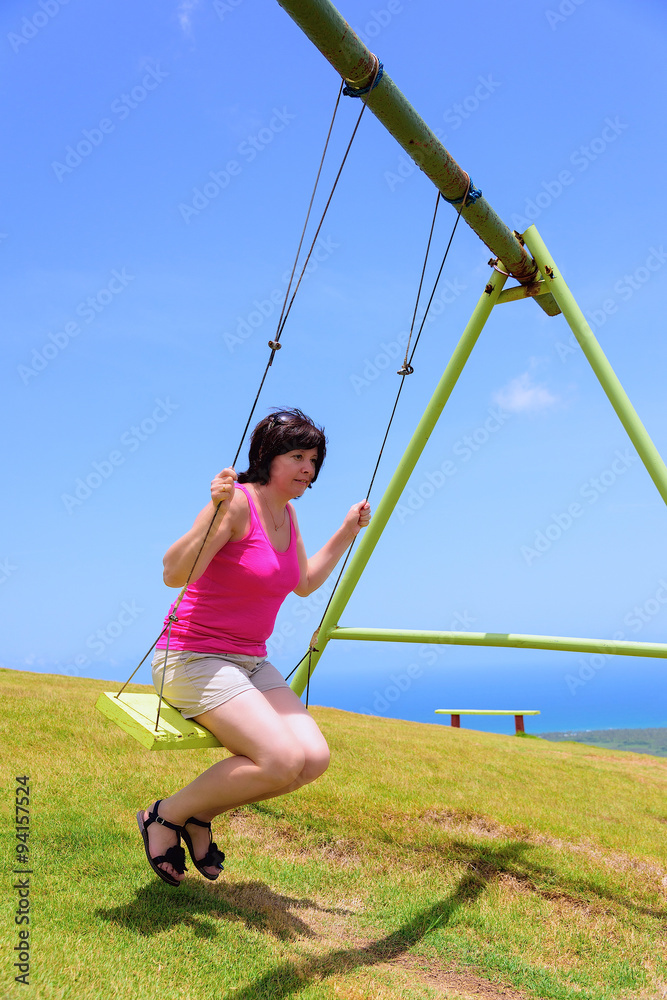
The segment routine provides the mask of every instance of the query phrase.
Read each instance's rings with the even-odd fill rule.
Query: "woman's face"
[[[312,480],[315,474],[318,455],[318,449],[297,449],[277,456],[272,460],[270,468],[270,485],[293,498],[301,496]]]

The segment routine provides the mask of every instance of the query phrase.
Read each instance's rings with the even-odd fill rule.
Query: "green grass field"
[[[372,718],[319,707],[312,711],[332,745],[332,766],[323,778],[294,795],[238,810],[214,825],[216,839],[227,854],[226,870],[217,883],[206,882],[194,871],[177,891],[160,882],[148,869],[134,813],[189,780],[220,754],[214,750],[149,753],[93,710],[95,699],[110,683],[1,670],[0,691],[3,701],[3,840],[6,873],[16,867],[15,777],[30,777],[30,985],[14,984],[19,891],[5,874],[0,998],[35,997],[46,1000],[158,1000],[283,1000],[467,998],[542,998],[552,1000],[656,1000],[667,997],[664,928],[667,911],[667,761],[649,756],[429,725]]]

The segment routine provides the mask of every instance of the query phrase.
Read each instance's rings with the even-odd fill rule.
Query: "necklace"
[[[283,518],[280,524],[277,523],[273,513],[267,499],[263,495],[264,502],[270,514],[276,531],[280,530],[286,522],[287,511],[285,506],[283,513]]]

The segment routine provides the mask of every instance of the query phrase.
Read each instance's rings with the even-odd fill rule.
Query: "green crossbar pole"
[[[409,479],[491,312],[506,281],[506,275],[494,269],[487,285],[460,339],[384,494],[379,502],[368,527],[364,530],[358,546],[334,594],[321,624],[316,650],[312,654],[311,675],[327,643],[330,631],[337,623]],[[308,654],[299,663],[290,686],[298,695],[302,694],[308,680]]]
[[[567,285],[548,251],[535,226],[531,227],[522,235],[565,318],[648,472],[663,499],[667,504],[667,467],[650,437]]]
[[[337,627],[330,632],[328,639],[402,642],[503,647],[552,650],[623,655],[646,656],[667,658],[667,644],[621,640],[547,636],[524,634],[488,633],[453,631],[443,631],[342,627]]]

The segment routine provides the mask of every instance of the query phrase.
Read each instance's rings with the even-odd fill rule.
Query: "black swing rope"
[[[271,352],[239,443],[232,465],[236,464],[267,376],[277,351],[281,348],[280,339],[312,253],[366,107],[364,102],[341,162],[291,298],[289,296],[306,230],[344,86],[342,81],[341,83],[309,205],[277,326],[275,338],[268,343]],[[455,222],[411,352],[410,348],[441,195],[438,190],[435,208],[428,239],[403,365],[398,371],[401,380],[366,495],[367,500],[370,495],[394,418],[406,376],[415,372],[412,363],[461,215],[471,189],[471,179],[467,176],[466,191],[460,202]],[[165,626],[131,675],[117,694],[118,699],[166,631],[167,638],[155,730],[158,730],[172,623],[179,621],[175,614],[186,591],[217,516],[222,501],[219,501],[188,576]],[[312,673],[311,660],[319,630],[340,582],[355,544],[356,538],[349,547],[318,627],[309,646],[305,708],[309,705],[310,680]],[[381,75],[381,65],[375,55],[375,71],[368,91],[372,90]],[[298,663],[286,677],[287,681],[297,669]]]
[[[344,81],[341,81],[311,197],[280,314],[274,339],[269,341],[270,354],[233,460],[232,467],[236,465],[268,374],[276,353],[281,347],[280,339],[330,205],[366,107],[364,102],[351,135],[296,284],[290,299],[290,293],[313,204],[319,183],[328,147],[344,87]],[[167,623],[132,673],[115,696],[117,700],[163,636],[167,631],[167,637],[155,729],[158,731],[172,624],[178,621],[176,612],[186,592],[197,564],[213,527],[222,501],[218,501],[213,515],[184,585],[175,602]],[[369,90],[373,89],[381,74],[381,64],[374,54],[375,66]]]
[[[423,316],[411,352],[410,348],[427,264],[439,205],[442,196],[440,191],[437,192],[435,207],[427,244],[403,365],[397,372],[401,379],[366,495],[366,500],[370,496],[404,385],[406,376],[414,373],[412,362],[453,241],[463,208],[466,204],[471,187],[470,177],[466,173],[467,181],[466,191],[460,202],[455,221]],[[312,653],[318,651],[316,645],[319,631],[341,580],[356,541],[356,536],[349,547],[319,624],[312,637],[307,653],[308,657],[305,707],[308,708],[309,700],[310,679],[312,674]],[[285,679],[288,680],[294,674],[302,660],[300,660]]]

